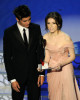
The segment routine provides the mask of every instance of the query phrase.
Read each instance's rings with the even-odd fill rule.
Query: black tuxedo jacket
[[[16,24],[10,27],[4,31],[3,44],[3,49],[4,61],[7,74],[8,78],[9,81],[13,79],[15,79],[20,82],[24,82],[25,80],[29,78],[32,79],[36,77],[37,79],[38,73],[37,71],[38,63],[40,63],[40,59],[43,59],[44,55],[44,51],[42,47],[42,45],[43,44],[39,43],[41,34],[40,26],[35,24],[31,23],[29,27],[29,45],[27,46],[24,45],[24,42],[21,36],[17,26]]]

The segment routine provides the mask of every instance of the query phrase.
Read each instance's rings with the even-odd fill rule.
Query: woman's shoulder
[[[72,41],[71,37],[67,34],[68,33],[62,32],[65,42],[68,42],[66,43],[72,42]]]
[[[48,38],[48,33],[47,33],[43,35],[43,38],[46,39]]]
[[[71,38],[67,33],[63,32],[62,31],[62,36],[63,34],[64,38],[70,40]]]

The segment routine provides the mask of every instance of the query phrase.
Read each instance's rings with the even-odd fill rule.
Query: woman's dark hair
[[[13,12],[16,17],[20,20],[23,18],[30,16],[31,16],[31,12],[29,8],[25,5],[20,5],[22,6],[17,6],[19,7],[15,8]]]
[[[57,12],[51,12],[46,16],[45,21],[45,29],[48,30],[47,25],[47,21],[49,18],[53,18],[55,21],[58,27],[58,29],[59,31],[62,27],[62,20],[61,15]]]

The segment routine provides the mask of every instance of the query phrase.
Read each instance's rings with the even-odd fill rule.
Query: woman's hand
[[[61,70],[61,66],[59,66],[61,65],[57,66],[54,68],[52,68],[52,71],[56,72],[54,71],[60,71]]]

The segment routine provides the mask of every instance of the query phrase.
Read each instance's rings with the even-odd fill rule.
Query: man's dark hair
[[[30,16],[31,16],[31,12],[29,8],[25,5],[21,5],[19,6],[16,8],[15,8],[13,12],[17,19],[18,18],[20,20],[23,18]]]
[[[47,21],[49,18],[53,18],[55,21],[58,27],[58,30],[60,30],[62,26],[62,20],[61,15],[57,12],[51,12],[46,16],[45,21],[45,29],[48,30],[47,25]]]

